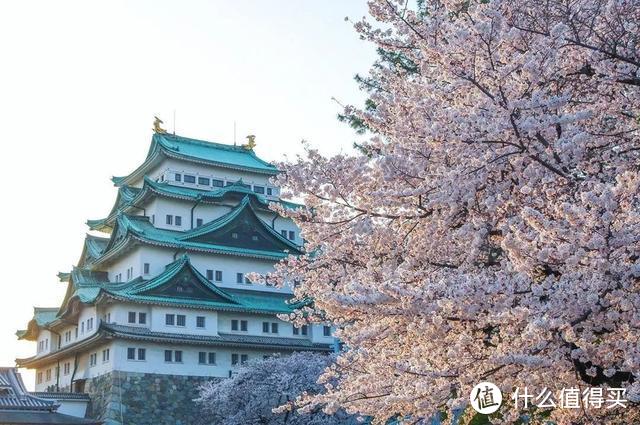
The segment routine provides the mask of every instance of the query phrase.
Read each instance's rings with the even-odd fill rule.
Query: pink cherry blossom
[[[299,311],[291,321],[334,321],[346,349],[323,379],[334,383],[324,394],[306,397],[301,406],[335,406],[374,417],[379,424],[391,417],[427,419],[437,412],[467,405],[471,387],[488,379],[508,394],[518,387],[558,391],[563,388],[624,387],[632,397],[626,409],[554,409],[552,419],[558,423],[639,423],[640,335],[640,144],[637,136],[640,117],[640,3],[633,0],[489,0],[428,0],[417,10],[395,0],[370,0],[370,16],[355,25],[360,35],[385,51],[397,53],[415,65],[415,72],[382,61],[370,71],[376,87],[369,92],[375,108],[345,110],[361,119],[373,135],[357,154],[325,157],[311,147],[296,162],[279,164],[285,172],[278,180],[292,196],[305,200],[306,210],[279,210],[301,225],[307,255],[286,260],[269,279],[278,284],[297,279],[296,299],[313,298],[314,304]],[[493,422],[512,423],[521,413],[507,403]]]

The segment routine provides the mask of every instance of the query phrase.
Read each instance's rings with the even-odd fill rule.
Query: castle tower
[[[36,308],[26,330],[16,332],[19,338],[38,342],[35,356],[16,360],[19,366],[36,370],[36,391],[88,392],[92,399],[90,415],[110,423],[188,423],[194,412],[192,401],[197,395],[197,385],[209,379],[229,377],[236,366],[253,358],[304,350],[331,351],[333,340],[329,326],[314,325],[297,328],[277,318],[278,314],[293,312],[291,288],[277,288],[250,283],[246,276],[250,272],[268,273],[281,258],[302,253],[302,239],[294,223],[268,209],[271,202],[282,204],[286,209],[300,206],[280,199],[279,189],[268,181],[279,170],[256,156],[251,147],[220,144],[155,132],[145,161],[127,176],[112,178],[119,191],[113,208],[105,218],[86,222],[93,233],[86,236],[80,259],[71,271],[58,275],[68,288],[59,308]]]

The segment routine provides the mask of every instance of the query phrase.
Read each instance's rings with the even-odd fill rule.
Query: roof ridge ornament
[[[253,150],[256,145],[255,137],[257,136],[251,134],[251,135],[246,136],[246,139],[249,141],[245,144],[241,145],[245,150]]]
[[[155,116],[154,115],[153,129],[154,133],[161,134],[166,134],[167,132],[165,129],[160,126],[160,124],[164,124],[164,123],[159,117]]]

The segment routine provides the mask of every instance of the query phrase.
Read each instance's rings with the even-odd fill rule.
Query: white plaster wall
[[[83,305],[78,318],[78,324],[79,332],[78,339],[80,340],[85,339],[96,333],[99,326],[99,322],[95,306]],[[90,330],[87,329],[87,322],[89,318],[93,318],[93,328]],[[84,331],[83,333],[82,326],[83,321],[84,323]]]
[[[324,325],[320,324],[314,324],[310,326],[310,333],[312,342],[317,343],[329,344],[333,344],[334,340],[333,336],[324,336]],[[333,331],[332,329],[331,335],[333,335]]]
[[[261,350],[212,347],[204,347],[181,345],[167,345],[148,343],[142,343],[134,341],[117,341],[116,369],[123,371],[130,372],[149,373],[198,376],[229,377],[229,371],[234,369],[231,364],[231,353],[244,354],[249,355],[249,360],[275,354],[274,350]],[[168,363],[164,361],[164,349],[183,350],[183,363]],[[127,347],[146,349],[146,361],[127,360]],[[199,351],[216,353],[216,365],[202,365],[198,363],[198,355]]]
[[[156,228],[180,231],[186,231],[191,229],[191,211],[195,202],[174,199],[160,198],[159,197],[150,201],[145,207],[144,212],[153,223]],[[219,204],[198,204],[193,211],[193,228],[197,227],[197,219],[202,219],[204,225],[230,212],[237,205],[238,204],[237,203]],[[283,217],[279,217],[273,222],[275,213],[258,211],[257,215],[269,228],[274,224],[274,229],[279,233],[283,230],[294,231],[296,237],[293,241],[297,244],[301,244],[300,230],[291,219]],[[166,224],[166,215],[173,215],[174,224],[170,225]],[[175,225],[175,216],[182,216],[182,221],[180,226]]]
[[[156,228],[179,231],[185,231],[191,229],[191,209],[195,203],[180,200],[161,198],[155,198],[145,206],[145,212]],[[173,215],[173,224],[169,225],[166,222],[166,215]],[[181,216],[181,226],[175,224],[175,216]],[[199,212],[200,206],[195,209]],[[194,219],[194,228],[195,226],[195,217]]]
[[[236,283],[236,273],[247,274],[253,272],[265,274],[273,271],[274,262],[269,260],[260,260],[252,258],[220,254],[213,254],[190,252],[188,254],[192,264],[202,275],[206,277],[206,269],[223,271],[223,282],[212,282],[218,286],[224,288],[249,289],[258,291],[291,293],[290,287],[281,289],[255,284]],[[141,272],[144,263],[149,263],[150,274],[142,276],[146,279],[151,279],[164,271],[167,265],[175,261],[174,254],[182,255],[182,252],[178,252],[174,249],[148,246],[140,246],[124,255],[108,269],[110,277],[110,281],[114,281],[111,276],[115,276],[116,271],[126,273],[126,267],[134,266],[134,279]]]
[[[151,323],[149,327],[152,331],[159,332],[182,334],[209,335],[218,335],[218,315],[217,311],[166,307],[162,306],[153,306],[151,309]],[[186,323],[184,327],[175,325],[171,326],[166,324],[166,314],[185,315]],[[205,317],[205,328],[199,328],[196,325],[196,316],[201,316]]]
[[[59,331],[59,332],[61,336],[61,347],[65,347],[66,346],[74,343],[79,337],[79,330],[78,333],[78,337],[76,337],[76,332],[75,330],[77,326],[75,325],[70,325],[60,329],[62,330]],[[68,330],[69,331],[71,336],[69,341],[65,341],[65,334]]]
[[[57,336],[52,334],[50,331],[41,329],[38,334],[36,345],[37,355],[41,356],[50,353],[53,349],[52,345],[55,344],[57,348]],[[41,344],[42,341],[43,345],[42,350],[38,350]]]
[[[231,182],[235,182],[242,178],[244,184],[269,185],[269,176],[263,174],[240,171],[208,165],[197,164],[169,158],[162,162],[159,166],[147,173],[149,177],[155,180],[168,169],[173,171],[207,177],[212,177]]]
[[[107,270],[110,283],[111,282],[116,282],[116,276],[120,273],[122,276],[122,282],[127,282],[127,269],[133,266],[133,273],[129,281],[142,274],[142,262],[140,254],[141,249],[136,247],[120,258],[111,264],[109,266]]]
[[[56,412],[68,415],[77,417],[84,418],[86,413],[87,407],[88,402],[84,401],[68,400],[62,400],[57,402],[61,405]]]
[[[147,327],[151,326],[152,317],[151,312],[151,307],[147,305],[128,303],[111,304],[105,311],[109,312],[111,316],[111,323],[122,325],[140,327]],[[146,313],[146,324],[138,324],[138,313],[142,313]],[[136,312],[136,323],[128,323],[128,316],[129,312]]]

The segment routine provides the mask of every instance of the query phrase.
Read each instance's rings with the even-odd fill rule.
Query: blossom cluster
[[[279,181],[292,196],[304,199],[307,209],[279,211],[293,218],[301,226],[307,255],[284,261],[268,279],[280,284],[295,278],[297,300],[315,300],[292,317],[294,321],[332,320],[338,328],[337,335],[347,348],[323,378],[329,383],[324,394],[307,398],[302,404],[363,413],[382,423],[388,418],[428,418],[439,412],[467,407],[467,395],[475,383],[489,378],[505,392],[524,386],[550,389],[596,387],[626,389],[627,409],[592,409],[590,422],[637,423],[640,419],[640,148],[638,137],[640,110],[640,4],[633,0],[469,0],[425,0],[414,10],[403,1],[370,0],[370,16],[355,24],[360,36],[402,59],[404,66],[381,61],[372,68],[369,81],[371,109],[346,108],[366,126],[372,138],[355,153],[325,157],[312,148],[294,162],[283,163]],[[582,409],[556,409],[551,418],[559,424],[584,421]],[[512,423],[522,415],[520,408],[501,412],[494,422]]]

